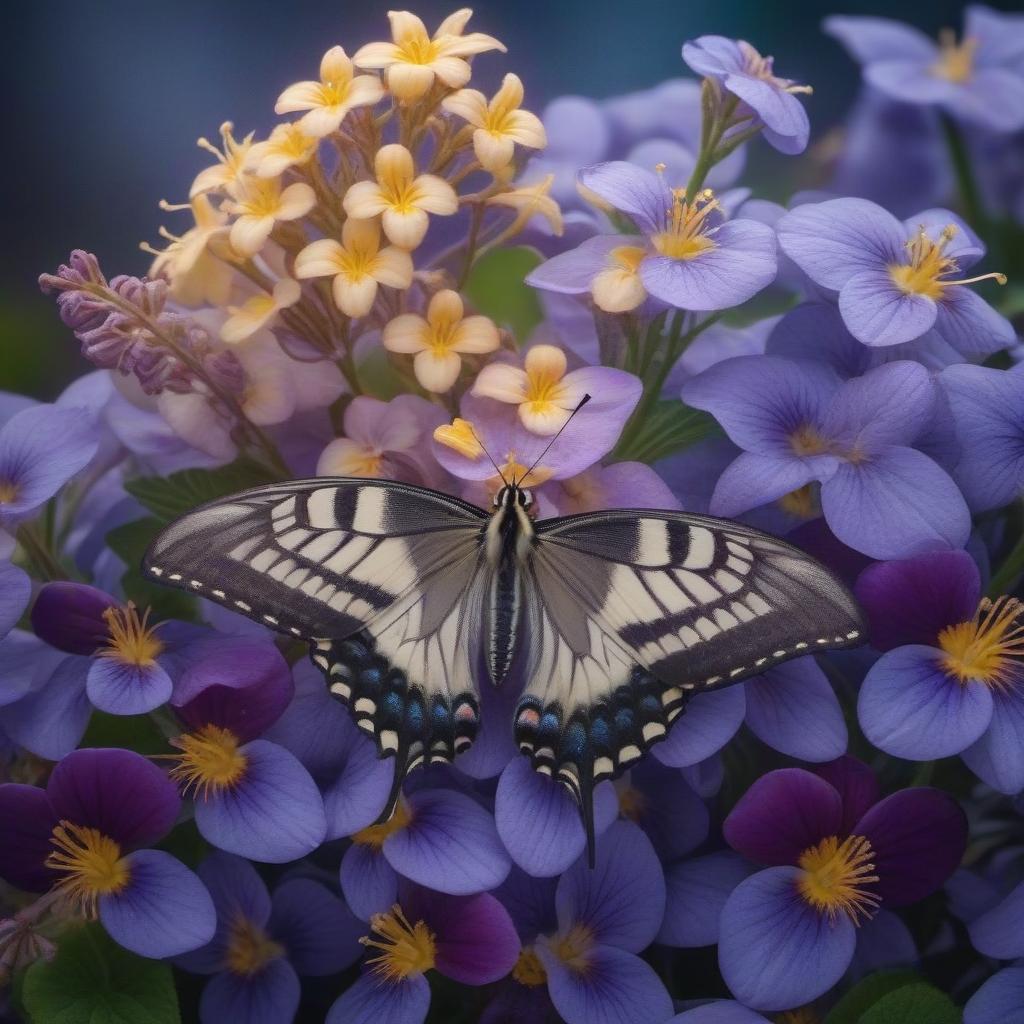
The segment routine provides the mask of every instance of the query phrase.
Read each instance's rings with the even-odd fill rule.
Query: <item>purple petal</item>
[[[918,901],[941,887],[961,862],[967,839],[967,820],[958,803],[945,792],[930,788],[915,788],[896,792],[875,804],[854,827],[855,834],[864,836],[873,844],[875,868],[880,880],[873,886],[887,906],[899,906]]]
[[[55,850],[50,842],[53,829],[58,824],[58,817],[52,809],[45,791],[37,787],[15,783],[0,784],[0,832],[5,838],[0,847],[0,876],[17,888],[33,891],[43,891],[50,887],[56,876],[44,866],[45,858]]]
[[[666,871],[667,898],[664,919],[656,939],[659,943],[684,948],[693,948],[717,944],[719,940],[719,919],[726,900],[738,884],[751,874],[752,868],[748,861],[731,851],[718,851],[707,855],[686,860],[671,866]]]
[[[880,206],[863,199],[843,198],[799,206],[779,220],[776,226],[779,243],[784,252],[819,285],[838,291],[855,275],[866,271],[879,270],[889,264],[899,262],[904,254],[905,232],[899,221]]]
[[[657,975],[648,964],[632,953],[611,946],[597,946],[587,954],[586,970],[578,970],[562,962],[546,945],[540,945],[537,949],[548,975],[548,990],[555,1008],[568,1024],[646,1024],[667,1019],[673,1008],[671,999]]]
[[[832,785],[840,795],[843,807],[843,817],[837,834],[846,835],[852,832],[854,825],[879,798],[879,782],[873,771],[866,764],[851,756],[845,755],[827,763],[818,765],[813,768],[814,773]]]
[[[744,451],[723,472],[716,483],[710,504],[710,511],[717,516],[733,517],[775,501],[819,477],[825,464],[822,459],[802,459],[791,456],[764,455]],[[833,458],[828,465],[837,464]]]
[[[281,863],[297,859],[314,850],[325,838],[326,824],[321,797],[312,778],[293,755],[269,741],[255,740],[239,748],[247,760],[244,775],[232,788],[215,790],[195,801],[195,822],[202,836],[219,848],[260,862]]]
[[[298,973],[305,976],[324,976],[345,969],[358,960],[364,950],[358,939],[366,933],[366,927],[343,902],[323,885],[310,879],[294,878],[284,882],[275,890],[269,928],[270,934],[285,946],[288,958]]]
[[[970,870],[962,868],[955,871],[944,887],[950,914],[958,920],[966,924],[972,923],[983,914],[997,906],[1002,898],[1002,891],[995,881]]]
[[[798,868],[776,867],[761,871],[739,884],[725,904],[720,921],[719,964],[727,986],[742,1003],[759,1010],[781,1010],[808,1003],[832,987],[848,968],[856,945],[856,928],[848,917],[840,916],[833,922],[803,901],[797,892]]]
[[[340,867],[340,885],[346,900],[353,913],[365,921],[369,921],[374,914],[386,911],[397,901],[399,876],[385,858],[381,850],[370,844],[354,843],[344,852]]]
[[[444,790],[420,790],[409,798],[411,821],[407,827],[391,834],[384,842],[384,855],[398,873],[420,884],[444,893],[466,895],[484,891],[499,885],[509,872],[510,860],[499,838],[492,816],[470,797],[457,792]]]
[[[324,1024],[381,1024],[385,1021],[389,1024],[424,1024],[430,1003],[430,986],[422,974],[416,974],[396,983],[381,981],[371,972],[366,972],[332,1004]]]
[[[821,501],[826,520],[836,537],[852,548],[879,559],[904,558],[928,550],[963,547],[970,534],[970,514],[961,494],[946,472],[927,456],[914,449],[896,446],[866,462],[841,464],[834,475],[822,484]]]
[[[579,247],[549,258],[526,277],[526,283],[534,287],[565,294],[575,295],[588,293],[595,276],[610,267],[609,255],[614,248],[642,245],[644,240],[635,236],[613,235],[601,235],[586,239]]]
[[[992,688],[993,712],[991,724],[978,740],[962,753],[963,759],[971,770],[993,788],[1008,795],[1014,795],[1024,790],[1024,683],[1019,674],[1008,686]]]
[[[554,905],[557,880],[553,878],[533,878],[514,864],[508,877],[493,893],[507,910],[524,945],[532,943],[538,935],[554,932],[558,926]]]
[[[205,887],[196,875],[168,853],[157,850],[138,850],[127,857],[130,879],[123,891],[99,897],[99,917],[106,930],[120,945],[143,956],[154,958],[175,956],[201,947],[212,939],[216,925],[216,914],[213,903]]]
[[[577,804],[562,784],[533,770],[526,758],[516,756],[508,764],[500,777],[495,798],[495,821],[498,833],[514,862],[534,877],[547,877],[560,874],[574,862],[585,849],[586,839]],[[595,832],[600,835],[617,816],[619,805],[611,784],[600,784],[594,791]]]
[[[688,767],[706,759],[723,747],[736,732],[742,723],[746,707],[744,692],[742,687],[727,687],[723,689],[699,694],[688,702],[683,713],[672,726],[665,740],[654,748],[654,756],[663,763],[672,767]]]
[[[867,346],[882,347],[910,342],[922,336],[935,325],[938,307],[934,299],[921,294],[904,292],[895,284],[887,269],[871,269],[858,272],[843,285],[839,297],[839,308],[846,327],[855,338]]]
[[[935,59],[937,51],[936,43],[913,26],[889,18],[835,15],[824,20],[824,30],[842,43],[854,59],[863,64],[888,59],[912,58],[926,61]]]
[[[624,789],[635,789],[640,801],[634,816],[628,814],[644,831],[650,839],[660,859],[665,862],[687,855],[703,843],[709,833],[709,815],[707,807],[686,780],[681,769],[672,769],[664,766],[654,758],[646,758],[630,771]]]
[[[457,764],[460,772],[474,779],[489,779],[499,775],[513,759],[520,760],[513,729],[509,728],[522,692],[522,679],[507,679],[502,686],[483,686],[479,695],[480,705],[479,728],[475,739],[469,750],[459,755]]]
[[[72,751],[54,768],[47,785],[47,793],[56,816],[79,825],[93,827],[128,848],[155,843],[165,836],[175,824],[180,807],[180,800],[174,785],[160,768],[139,754],[121,749],[96,748]]]
[[[478,1024],[548,1024],[548,1020],[554,1012],[546,986],[524,986],[509,978],[499,986],[479,1017]]]
[[[981,594],[980,575],[975,561],[965,551],[937,551],[916,558],[876,563],[866,568],[857,580],[855,593],[868,618],[872,646],[883,652],[905,644],[936,645],[939,633],[949,625],[970,620],[974,616]]]
[[[887,652],[870,669],[861,688],[858,700],[858,716],[866,737],[876,746],[890,754],[912,760],[932,760],[960,753],[983,734],[993,718],[993,699],[990,689],[983,683],[972,680],[962,683],[943,669],[939,650],[921,645],[910,645]]]
[[[576,924],[582,924],[591,931],[596,942],[639,953],[653,940],[661,924],[665,908],[665,884],[660,864],[651,842],[638,827],[629,822],[619,821],[608,828],[597,847],[595,868],[591,869],[583,859],[578,860],[560,879],[556,892],[556,912],[561,931],[566,932]]]
[[[724,766],[721,757],[716,754],[692,766],[685,766],[680,769],[684,777],[697,794],[707,801],[718,795],[724,780]]]
[[[992,976],[977,990],[964,1007],[964,1024],[1024,1024],[1024,966],[1008,967]]]
[[[39,592],[31,612],[32,628],[38,637],[57,649],[73,654],[91,655],[109,640],[109,628],[102,614],[109,609],[120,607],[120,601],[104,591],[88,585],[67,581],[46,583]]]
[[[731,847],[752,861],[769,866],[795,864],[801,853],[827,837],[837,834],[842,820],[842,802],[839,792],[822,778],[799,767],[773,770],[756,780],[736,804],[723,823],[723,835]]]
[[[871,919],[862,922],[858,931],[856,952],[849,973],[851,980],[877,971],[897,967],[909,967],[917,964],[920,958],[913,936],[906,924],[896,914],[880,909]]]
[[[848,736],[842,710],[826,676],[811,656],[791,661],[746,683],[746,724],[766,744],[797,759],[812,762],[828,761],[840,756],[846,749]]]
[[[778,151],[791,155],[799,154],[806,148],[810,129],[808,115],[801,101],[793,94],[766,81],[744,74],[731,74],[725,78],[724,85],[727,90],[740,97],[758,116],[765,126],[765,137]]]
[[[659,230],[664,221],[665,213],[672,205],[671,193],[663,179],[651,171],[623,161],[613,161],[582,169],[578,176],[579,183],[596,194],[616,209],[630,216],[645,233],[651,234]]]
[[[870,85],[887,96],[906,104],[954,104],[963,86],[931,73],[931,60],[897,58],[877,61],[865,68],[864,78]]]
[[[970,938],[976,949],[984,955],[998,959],[1009,959],[1024,956],[1024,930],[1020,926],[1024,908],[1024,882],[1020,882],[997,906],[983,914],[969,925]]]
[[[113,658],[98,658],[93,661],[87,677],[87,694],[93,705],[100,710],[113,714],[126,715],[146,714],[166,703],[172,694],[173,686],[170,676],[157,662],[147,666],[126,664]]]
[[[917,213],[903,220],[908,239],[923,229],[933,241],[938,242],[943,231],[948,227],[955,228],[955,234],[945,243],[944,254],[953,258],[961,271],[967,269],[985,255],[985,244],[969,223],[947,208],[932,208]]]
[[[9,563],[0,563],[0,639],[6,636],[22,616],[31,595],[32,586],[30,577],[21,569]]]
[[[767,1018],[733,1000],[715,1000],[672,1017],[666,1024],[769,1024]]]
[[[48,681],[13,704],[7,705],[3,711],[3,730],[11,740],[35,754],[50,760],[57,760],[75,749],[85,733],[92,710],[86,691],[86,675],[90,666],[90,660],[80,656],[67,656],[56,667]]]
[[[346,754],[344,765],[334,782],[323,791],[323,804],[328,826],[327,838],[334,839],[351,835],[372,824],[381,814],[391,789],[395,768],[393,759],[379,757],[372,741],[361,731],[353,728]]]
[[[976,67],[970,79],[950,94],[947,101],[949,110],[955,117],[974,124],[985,130],[1000,133],[1018,132],[1024,125],[1024,79],[1019,66],[1012,68],[990,67]]]
[[[292,965],[281,957],[270,961],[257,975],[236,975],[226,971],[215,975],[207,984],[201,997],[199,1010],[201,1024],[221,1024],[237,1021],[246,1024],[281,1024],[292,1021],[299,1005],[301,994],[300,982]]]
[[[767,226],[753,220],[737,220],[724,223],[713,234],[715,246],[686,261],[658,255],[646,257],[640,265],[640,277],[648,292],[655,297],[680,309],[699,311],[711,311],[724,309],[741,304],[771,283],[777,272],[776,242],[774,232]]]
[[[685,42],[682,49],[683,60],[696,74],[703,76],[720,76],[743,70],[746,63],[741,49],[736,41],[719,35],[703,35],[692,41]]]

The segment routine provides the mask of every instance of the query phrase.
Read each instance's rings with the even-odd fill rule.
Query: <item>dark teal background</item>
[[[160,3],[118,0],[5,4],[3,34],[7,129],[0,168],[3,236],[0,283],[0,386],[50,395],[79,370],[73,337],[60,326],[50,300],[38,295],[34,281],[41,271],[54,269],[74,246],[95,251],[108,274],[144,272],[149,260],[137,248],[140,239],[156,240],[159,223],[177,224],[156,208],[158,198],[183,201],[194,173],[210,161],[193,144],[201,133],[213,138],[222,119],[264,134],[274,122],[273,103],[281,89],[295,80],[314,77],[322,51],[339,42],[350,54],[370,39],[387,38],[386,3],[340,3],[335,0],[166,0]],[[514,69],[525,81],[528,107],[539,112],[547,100],[569,92],[601,97],[645,87],[686,72],[679,55],[682,41],[709,32],[749,39],[763,53],[774,54],[779,73],[815,86],[808,103],[816,139],[838,123],[857,88],[858,70],[835,43],[820,32],[820,21],[829,13],[883,14],[918,24],[929,33],[960,24],[962,5],[944,0],[927,3],[714,2],[710,0],[629,0],[615,3],[580,0],[480,0],[471,27],[500,37],[510,52],[479,57],[477,77],[486,88]],[[753,176],[778,195],[800,184],[794,167],[759,147]],[[410,5],[432,29],[457,3],[421,0]]]

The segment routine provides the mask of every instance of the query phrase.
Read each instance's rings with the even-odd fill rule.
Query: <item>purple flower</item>
[[[1024,1019],[1024,966],[1013,966],[1000,971],[987,980],[968,1001],[964,1008],[964,1024],[1021,1024]]]
[[[985,355],[1013,343],[1015,336],[1012,325],[965,285],[992,278],[1005,284],[1005,275],[992,273],[970,278],[954,276],[984,257],[984,245],[964,222],[946,209],[926,210],[902,222],[878,205],[862,199],[844,198],[801,205],[779,220],[776,228],[782,249],[817,284],[838,293],[839,310],[850,333],[867,346],[888,346],[913,341],[934,328],[955,350],[967,355]]]
[[[998,959],[1009,959],[1024,956],[1024,936],[1020,927],[1021,915],[1024,910],[1024,882],[1021,882],[994,906],[986,910],[969,922],[969,930],[972,943],[978,951],[986,956]]]
[[[922,366],[905,360],[876,367],[858,378],[843,382],[825,365],[770,356],[738,357],[719,363],[684,385],[681,395],[687,404],[712,412],[732,440],[744,450],[720,476],[710,505],[713,514],[733,517],[798,490],[818,480],[823,514],[834,535],[848,546],[876,558],[902,557],[932,548],[963,546],[970,532],[970,514],[961,494],[946,472],[930,458],[912,446],[933,415],[938,388]]]
[[[372,950],[365,973],[331,1006],[325,1024],[375,1024],[382,1021],[423,1024],[430,1005],[430,986],[424,974],[431,969],[463,985],[487,985],[505,976],[514,966],[521,945],[509,914],[494,896],[486,893],[460,897],[440,894],[409,886],[389,912],[377,914],[370,921],[371,935],[363,942]]]
[[[872,565],[861,576],[855,589],[869,619],[873,646],[885,652],[867,673],[858,700],[858,717],[867,738],[884,751],[910,760],[929,760],[960,754],[972,771],[1000,792],[1014,794],[1024,789],[1024,606],[1016,598],[982,599],[979,568],[965,552],[938,552],[916,558]]]
[[[160,841],[173,827],[181,804],[174,787],[161,770],[137,753],[113,749],[87,749],[72,752],[55,767],[45,789],[13,783],[0,785],[0,830],[6,838],[0,849],[0,874],[14,886],[36,892],[56,887],[83,917],[98,917],[114,940],[140,955],[159,958],[180,954],[201,946],[213,937],[216,920],[213,904],[202,882],[169,853],[147,848]]]
[[[635,310],[651,297],[662,304],[691,311],[719,310],[742,304],[773,281],[777,270],[775,235],[771,228],[750,219],[725,220],[711,190],[705,190],[688,200],[684,189],[668,187],[664,176],[619,160],[594,166],[580,172],[580,184],[632,220],[642,235],[603,235],[587,240],[578,248],[547,261],[530,274],[526,281],[536,287],[573,295],[591,294],[598,308],[614,313]]]
[[[825,20],[825,30],[837,38],[863,67],[865,80],[886,95],[906,103],[939,107],[958,118],[995,132],[1012,132],[1024,127],[1024,19],[1019,15],[1006,15],[980,5],[970,5],[966,11],[963,39],[958,43],[951,29],[941,33],[938,45],[915,28],[887,18],[834,16]]]
[[[297,758],[282,746],[259,737],[281,716],[293,695],[293,682],[287,664],[273,644],[238,638],[213,645],[187,668],[178,682],[172,702],[187,731],[172,742],[181,752],[170,757],[176,762],[170,773],[195,800],[195,821],[201,835],[218,848],[258,861],[280,863],[294,860],[314,850],[323,841],[327,828],[322,799],[315,782]]]
[[[300,995],[299,975],[315,977],[337,973],[359,960],[362,950],[359,940],[366,928],[326,886],[307,878],[293,878],[278,885],[272,896],[250,863],[227,853],[213,853],[201,863],[197,871],[212,897],[217,916],[216,933],[208,944],[177,959],[178,965],[195,973],[213,975],[202,992],[199,1010],[200,1024],[291,1022],[298,1007]]]
[[[682,54],[684,61],[696,73],[713,79],[744,104],[738,115],[750,114],[762,124],[765,138],[776,150],[791,155],[800,153],[808,146],[809,122],[805,109],[795,94],[811,92],[811,88],[777,76],[774,71],[772,56],[764,57],[746,41],[710,35],[683,44]]]
[[[624,508],[677,509],[682,507],[668,486],[651,466],[638,462],[618,462],[608,466],[595,465],[568,479],[551,481],[540,488],[540,496],[561,515],[566,515],[605,509]]]
[[[953,475],[972,508],[978,512],[1006,505],[1024,491],[1024,365],[1007,371],[976,366],[961,365],[948,368],[938,378],[948,400],[957,439],[961,449],[961,456]]]
[[[715,1000],[678,1014],[670,1019],[666,1024],[769,1024],[768,1019],[738,1002],[731,1000]]]
[[[830,989],[850,966],[857,943],[859,922],[871,918],[880,906],[899,906],[914,902],[938,889],[958,865],[966,844],[966,819],[956,802],[942,791],[924,788],[902,790],[877,802],[877,784],[867,768],[849,757],[824,768],[822,776],[797,768],[772,771],[754,783],[725,820],[724,835],[729,844],[744,857],[767,867],[739,883],[725,903],[720,920],[719,965],[731,992],[746,1005],[763,1010],[782,1010],[806,1003]]]
[[[734,889],[756,869],[751,864],[732,850],[720,850],[681,860],[665,869],[666,893],[665,916],[656,941],[665,945],[683,948],[694,948],[715,945],[719,942],[719,921],[726,902]]]
[[[0,560],[0,642],[7,635],[21,617],[31,596],[31,580],[25,572],[7,561]]]

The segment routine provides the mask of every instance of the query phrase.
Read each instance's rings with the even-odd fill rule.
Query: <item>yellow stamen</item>
[[[96,918],[98,897],[122,891],[130,880],[130,869],[126,860],[122,858],[119,844],[96,829],[77,825],[62,819],[54,828],[50,840],[55,849],[45,860],[45,865],[64,876],[55,884],[86,918]]]
[[[393,834],[402,830],[408,826],[412,819],[412,815],[406,802],[400,799],[396,806],[392,815],[386,822],[369,826],[359,831],[352,836],[352,841],[357,844],[370,846],[378,850],[382,848],[386,839]]]
[[[960,682],[978,681],[994,688],[1009,686],[1024,659],[1024,603],[1017,599],[1003,596],[994,601],[983,598],[972,620],[949,626],[942,630],[938,638],[944,665]]]
[[[241,750],[238,738],[229,730],[211,724],[204,726],[196,732],[182,735],[174,743],[181,751],[180,755],[170,755],[178,761],[169,773],[172,778],[182,783],[185,793],[192,789],[197,797],[206,798],[210,793],[234,786],[243,778],[248,764],[246,756]]]
[[[813,484],[807,484],[778,498],[778,505],[789,514],[802,519],[808,519],[820,515],[820,508]]]
[[[382,474],[385,458],[383,453],[373,449],[367,448],[362,454],[352,454],[346,468],[346,475],[371,478],[380,478]]]
[[[739,47],[744,57],[745,69],[748,74],[767,82],[788,93],[799,93],[810,94],[814,92],[811,86],[797,84],[793,81],[776,76],[774,72],[774,58],[770,56],[762,56],[755,48],[745,41],[739,41]]]
[[[504,485],[502,478],[506,481],[515,481],[520,487],[537,487],[551,479],[554,474],[553,470],[543,466],[534,466],[531,471],[528,466],[518,461],[515,452],[509,452],[504,462],[500,465],[501,475],[490,478],[487,483],[494,493]]]
[[[103,618],[107,624],[109,636],[104,647],[97,652],[98,656],[113,659],[123,663],[140,667],[152,667],[165,647],[155,634],[156,626],[150,627],[148,623],[150,612],[148,607],[140,618],[134,603],[129,602],[124,608],[110,607],[103,612]]]
[[[647,254],[646,250],[637,246],[620,246],[611,250],[609,254],[609,261],[616,267],[634,274],[638,272],[641,263]]]
[[[245,977],[252,977],[260,973],[268,963],[284,953],[284,947],[270,938],[262,928],[240,913],[230,925],[224,962],[228,972]]]
[[[974,38],[965,38],[961,43],[957,44],[955,30],[945,29],[939,33],[940,54],[936,62],[928,69],[932,75],[959,84],[967,82],[973,76],[975,52],[979,41]]]
[[[720,209],[720,204],[710,189],[703,190],[691,202],[687,202],[685,189],[672,189],[672,205],[666,212],[667,219],[665,230],[653,236],[652,241],[658,252],[672,259],[690,260],[715,247],[715,242],[708,236],[709,224],[708,217],[715,210]]]
[[[861,836],[851,836],[841,841],[835,836],[830,836],[801,854],[798,863],[803,872],[797,883],[798,891],[805,901],[817,910],[825,913],[833,923],[840,914],[846,914],[855,925],[872,917],[881,899],[866,887],[878,881],[873,862],[874,852],[868,840]]]
[[[450,425],[442,425],[436,428],[433,434],[434,441],[451,448],[467,458],[475,459],[482,455],[484,450],[476,436],[471,422],[460,418],[455,418]]]
[[[619,812],[622,817],[635,822],[639,821],[645,812],[647,805],[647,799],[640,791],[633,787],[628,785],[618,789],[617,793],[619,805]]]
[[[889,265],[890,277],[900,290],[907,294],[923,295],[934,300],[941,299],[945,288],[976,283],[991,279],[1002,285],[1006,285],[1006,274],[995,272],[966,279],[948,279],[948,275],[956,273],[959,269],[956,259],[946,254],[946,248],[957,232],[956,225],[950,224],[941,230],[938,241],[934,241],[926,232],[924,226],[920,226],[917,232],[906,245],[910,263]]]
[[[4,480],[0,480],[0,505],[13,503],[17,500],[19,488],[14,482]]]
[[[791,432],[789,439],[792,450],[797,456],[804,457],[825,454],[828,450],[828,442],[810,424],[804,424]]]
[[[398,904],[394,904],[389,912],[374,915],[370,922],[371,930],[380,937],[364,936],[359,940],[363,945],[380,950],[379,954],[368,961],[369,966],[382,980],[397,982],[414,975],[421,974],[434,967],[436,960],[436,939],[424,921],[410,923]]]
[[[545,984],[547,979],[545,968],[533,948],[528,946],[522,949],[512,972],[513,980],[526,987],[538,987]]]
[[[552,948],[561,961],[575,971],[581,973],[586,972],[590,967],[589,954],[594,944],[594,936],[590,929],[582,924],[575,924],[567,933],[556,940]]]

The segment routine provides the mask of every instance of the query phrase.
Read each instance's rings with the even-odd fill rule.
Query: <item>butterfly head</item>
[[[514,482],[503,486],[496,492],[493,502],[494,510],[505,509],[511,510],[518,506],[531,516],[534,514],[534,499],[530,489],[522,488]]]

